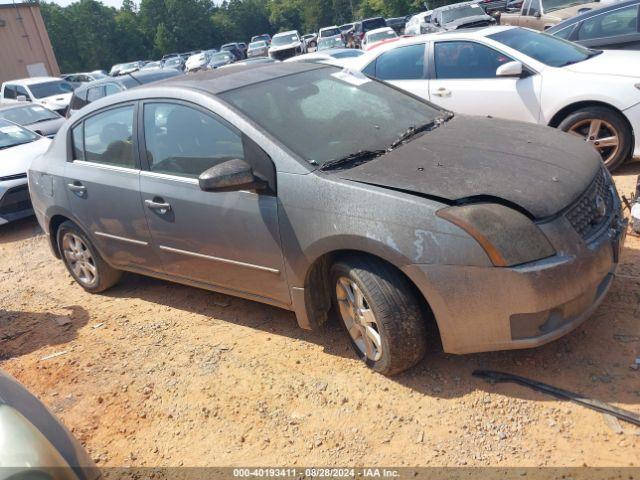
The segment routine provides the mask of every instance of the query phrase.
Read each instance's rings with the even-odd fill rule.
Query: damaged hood
[[[404,145],[380,157],[350,169],[331,171],[344,179],[431,197],[452,203],[472,197],[491,202],[491,197],[515,204],[529,212],[536,220],[552,216],[572,203],[587,188],[602,165],[599,154],[583,141],[552,128],[515,122],[474,117],[456,116],[436,129],[416,137]]]

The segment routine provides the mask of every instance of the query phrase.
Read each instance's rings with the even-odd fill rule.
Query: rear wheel
[[[629,159],[632,146],[632,132],[622,116],[618,113],[606,107],[588,107],[579,110],[569,115],[559,124],[558,128],[581,138],[591,145],[599,152],[606,167],[612,171]]]
[[[57,233],[57,243],[63,261],[70,274],[85,290],[91,293],[98,293],[106,290],[117,283],[121,277],[122,272],[109,266],[103,259],[86,236],[73,222],[68,221],[61,224]]]
[[[349,336],[352,346],[360,358],[372,369],[385,375],[393,375],[412,367],[422,359],[426,351],[426,326],[422,306],[411,284],[401,273],[382,261],[365,257],[349,257],[332,265],[331,276],[334,307]]]

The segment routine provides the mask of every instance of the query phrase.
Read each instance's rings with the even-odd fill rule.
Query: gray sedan
[[[292,310],[303,329],[319,328],[333,313],[341,320],[357,353],[374,371],[394,375],[420,361],[429,341],[427,323],[435,320],[445,352],[460,353],[531,347],[551,341],[575,328],[593,312],[611,285],[625,231],[617,193],[597,153],[581,140],[552,129],[493,119],[457,116],[378,81],[330,66],[305,63],[277,63],[200,73],[130,90],[95,102],[65,124],[47,153],[32,163],[29,179],[34,209],[56,255],[83,289],[96,293],[112,287],[126,270],[234,295]]]

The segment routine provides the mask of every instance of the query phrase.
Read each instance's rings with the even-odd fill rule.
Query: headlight
[[[437,211],[438,216],[451,222],[464,230],[479,243],[495,266],[502,267],[509,267],[549,257],[556,253],[543,232],[526,216],[515,210],[499,204],[471,204],[460,206],[448,207]]]

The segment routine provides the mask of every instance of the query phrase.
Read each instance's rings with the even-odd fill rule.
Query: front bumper
[[[34,214],[28,190],[27,178],[3,182],[0,182],[0,225],[31,216]]]
[[[630,124],[633,132],[634,137],[633,156],[636,157],[640,157],[640,103],[635,105],[623,111],[623,112]]]
[[[281,61],[295,56],[302,52],[301,51],[300,47],[293,47],[289,48],[275,51],[270,51],[269,56],[275,60],[279,60]]]
[[[574,329],[589,317],[603,300],[612,283],[626,232],[627,221],[615,215],[610,224],[598,237],[585,243],[563,216],[541,227],[549,239],[555,239],[554,246],[559,254],[550,258],[511,268],[481,267],[446,265],[409,265],[402,269],[414,281],[429,303],[436,318],[445,351],[456,354],[535,347],[559,338]]]

